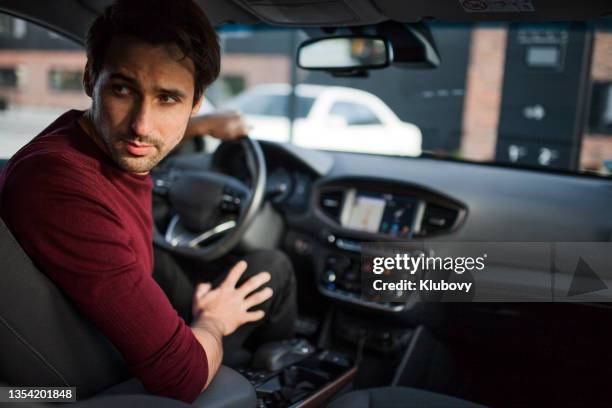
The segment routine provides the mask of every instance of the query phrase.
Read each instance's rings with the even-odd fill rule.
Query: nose
[[[131,128],[135,136],[141,137],[145,137],[151,134],[152,126],[152,114],[151,109],[148,105],[144,99],[141,100],[134,113],[131,125]]]

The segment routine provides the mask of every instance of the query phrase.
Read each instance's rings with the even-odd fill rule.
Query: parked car
[[[261,84],[248,89],[228,102],[225,106],[242,112],[253,127],[251,136],[258,139],[280,142],[291,141],[295,144],[303,147],[328,150],[411,156],[420,156],[422,138],[420,128],[410,123],[402,122],[394,112],[378,97],[368,92],[347,87],[300,84],[295,87],[295,118],[292,136],[290,130],[290,123],[289,115],[291,86],[287,84]]]

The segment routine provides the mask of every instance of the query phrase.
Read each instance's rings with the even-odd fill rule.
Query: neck
[[[95,128],[92,116],[91,110],[86,110],[83,114],[78,120],[79,124],[84,131],[105,154],[111,157],[107,147],[103,142],[99,136]]]

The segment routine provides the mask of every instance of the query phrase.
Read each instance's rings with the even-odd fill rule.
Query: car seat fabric
[[[111,343],[73,307],[70,302],[53,282],[37,269],[16,241],[2,220],[0,220],[0,351],[0,381],[13,385],[26,386],[76,386],[78,399],[88,397],[128,378],[129,374],[124,360]]]

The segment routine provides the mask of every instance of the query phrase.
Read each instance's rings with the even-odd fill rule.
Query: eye
[[[164,104],[174,104],[179,102],[179,98],[175,96],[167,94],[163,94],[159,96],[160,101]]]
[[[113,86],[113,90],[115,94],[120,95],[127,95],[130,93],[130,89],[127,86],[118,84]]]

